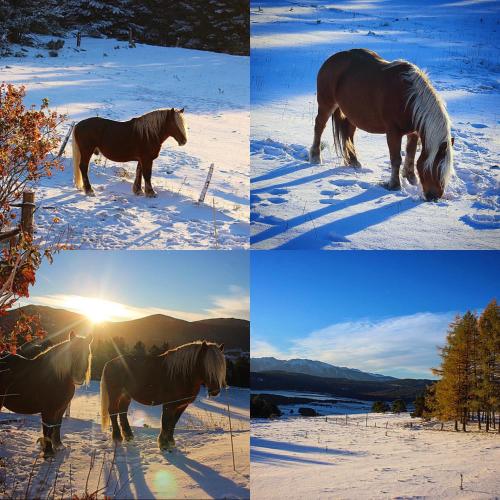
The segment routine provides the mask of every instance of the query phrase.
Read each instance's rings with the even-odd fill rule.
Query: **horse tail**
[[[76,188],[82,190],[83,186],[83,181],[81,172],[80,167],[81,154],[79,146],[77,141],[75,135],[76,126],[75,126],[72,133],[72,142],[73,160],[73,164],[74,184]]]
[[[349,122],[338,106],[332,116],[332,124],[335,150],[338,156],[342,157],[346,163],[349,163],[351,155],[355,157],[354,146],[349,136]]]
[[[110,421],[109,410],[109,396],[108,389],[106,381],[106,367],[105,365],[101,378],[100,386],[101,408],[101,427],[103,432],[106,432],[108,430]]]

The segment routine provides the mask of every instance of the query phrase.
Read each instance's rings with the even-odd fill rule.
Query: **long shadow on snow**
[[[401,201],[398,201],[357,214],[353,215],[334,221],[325,224],[312,230],[305,232],[298,236],[275,248],[276,250],[295,249],[319,249],[334,241],[341,241],[348,242],[347,236],[354,234],[367,228],[381,223],[396,215],[414,208],[424,202],[407,198]],[[325,235],[327,232],[330,236]]]
[[[255,244],[285,233],[290,229],[299,225],[344,209],[352,206],[374,200],[388,194],[387,191],[382,188],[373,189],[367,190],[360,194],[345,200],[340,201],[334,205],[328,205],[311,212],[299,215],[288,220],[278,226],[271,227],[251,237],[251,244]],[[359,214],[362,216],[365,214]],[[331,170],[326,172],[331,172]]]
[[[334,169],[330,169],[322,171],[310,175],[289,181],[260,188],[254,189],[252,190],[252,194],[257,194],[271,191],[277,189],[290,187],[299,185],[303,184],[324,178],[333,175],[337,171]],[[310,167],[310,165],[307,166]]]
[[[115,458],[115,465],[118,472],[118,477],[111,481],[107,489],[106,493],[114,498],[133,498],[134,496],[130,488],[130,484],[133,484],[138,498],[156,498],[148,486],[145,479],[140,451],[133,442],[117,447],[117,452]]]
[[[249,491],[228,478],[223,476],[213,469],[196,461],[186,457],[187,456],[172,453],[163,454],[167,465],[173,465],[188,476],[211,497],[217,498],[223,494],[238,498],[245,498],[249,496]]]
[[[340,455],[359,456],[360,453],[347,450],[329,449],[326,451],[324,447],[268,440],[256,437],[251,437],[251,461],[259,461],[264,462],[270,460],[290,461],[323,465],[334,465],[330,462],[326,462],[309,458],[278,454],[262,450],[256,450],[255,447],[292,453],[317,453],[323,455]]]

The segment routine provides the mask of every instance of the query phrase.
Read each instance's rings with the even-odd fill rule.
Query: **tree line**
[[[163,342],[162,346],[153,345],[148,349],[142,341],[137,341],[131,349],[122,337],[114,337],[110,339],[97,338],[92,345],[92,356],[91,375],[93,380],[100,380],[103,368],[106,363],[117,356],[130,354],[140,356],[150,355],[151,356],[158,356],[174,346],[170,346],[168,342]],[[227,382],[230,386],[245,387],[249,387],[249,375],[250,365],[248,357],[242,356],[234,360],[226,359],[226,378]]]
[[[56,0],[5,0],[0,3],[0,49],[3,43],[3,53],[8,52],[8,43],[18,43],[24,45],[33,45],[33,34],[56,36],[62,36],[71,31],[79,31],[85,36],[100,37],[105,36],[124,40],[128,38],[131,27],[135,41],[157,45],[175,46],[244,55],[249,55],[249,0],[67,0],[63,2]]]
[[[488,431],[492,428],[500,430],[497,420],[500,413],[500,306],[493,299],[479,316],[469,311],[462,316],[457,316],[449,326],[445,345],[440,349],[441,365],[432,372],[440,377],[437,382],[427,387],[425,393],[416,398],[414,415],[429,419],[434,418],[444,421],[454,421],[456,432],[460,428],[465,432],[468,425],[474,423]]]

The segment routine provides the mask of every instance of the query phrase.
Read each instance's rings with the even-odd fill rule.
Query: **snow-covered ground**
[[[499,3],[490,1],[403,0],[371,1],[339,0],[333,3],[328,0],[263,0],[251,4],[251,192],[252,246],[259,249],[473,249],[500,248],[500,189],[499,126],[500,121],[499,48]],[[456,176],[449,186],[444,198],[436,203],[424,203],[419,190],[404,181],[402,192],[389,192],[378,185],[390,175],[389,156],[385,136],[356,131],[355,142],[362,169],[343,167],[333,150],[331,123],[327,125],[321,141],[325,143],[322,166],[311,166],[307,159],[313,136],[313,126],[316,113],[316,74],[324,60],[335,52],[358,47],[369,48],[389,60],[406,59],[427,70],[435,87],[446,102],[452,122]]]
[[[161,407],[146,407],[133,402],[129,414],[135,435],[135,440],[117,447],[113,465],[114,450],[109,436],[102,433],[98,422],[99,408],[98,383],[92,382],[89,388],[79,388],[71,405],[71,417],[63,420],[62,439],[66,448],[58,452],[55,459],[44,461],[35,442],[40,435],[40,417],[18,415],[2,410],[0,420],[15,420],[10,423],[0,424],[0,494],[8,498],[24,498],[29,485],[29,498],[52,498],[54,483],[56,488],[55,498],[69,497],[71,491],[81,497],[86,489],[90,493],[102,488],[100,498],[106,493],[111,498],[249,498],[249,392],[245,389],[231,388],[216,399],[208,399],[200,395],[194,404],[190,405],[177,425],[175,434],[177,450],[172,453],[163,453],[158,449],[156,440],[159,432]],[[227,408],[228,400],[231,409],[236,471],[233,467]]]
[[[189,136],[187,145],[180,148],[172,137],[165,142],[159,157],[153,164],[152,184],[159,196],[155,199],[133,196],[131,189],[136,167],[135,161],[123,165],[93,156],[88,174],[98,196],[90,199],[72,186],[71,140],[64,152],[64,170],[43,181],[38,191],[36,221],[38,234],[45,239],[55,217],[60,218],[59,227],[69,226],[72,234],[70,241],[76,248],[150,249],[247,248],[249,236],[249,58],[193,50],[142,45],[130,50],[127,43],[106,39],[82,39],[82,51],[76,52],[74,39],[69,38],[57,58],[48,57],[47,50],[29,49],[25,58],[0,58],[0,80],[27,87],[27,104],[40,104],[42,98],[49,97],[51,107],[69,116],[60,133],[64,135],[71,122],[97,115],[116,120],[126,120],[158,108],[184,107]],[[216,166],[204,205],[196,205],[211,163]]]
[[[443,498],[486,499],[497,498],[500,491],[500,478],[498,474],[498,465],[500,458],[500,434],[456,433],[447,427],[441,432],[438,424],[422,424],[419,419],[411,419],[408,415],[380,414],[368,414],[368,421],[364,415],[349,415],[347,426],[344,418],[284,418],[268,421],[259,419],[251,421],[251,484],[252,498],[259,500],[287,498],[354,498],[358,499],[393,498]],[[463,474],[463,489],[460,488],[461,478]]]

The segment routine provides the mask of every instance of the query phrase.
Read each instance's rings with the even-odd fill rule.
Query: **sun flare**
[[[112,321],[118,317],[126,316],[127,314],[122,305],[114,302],[98,298],[84,297],[67,297],[65,305],[66,308],[74,310],[87,317],[92,323],[96,324],[108,321]]]

